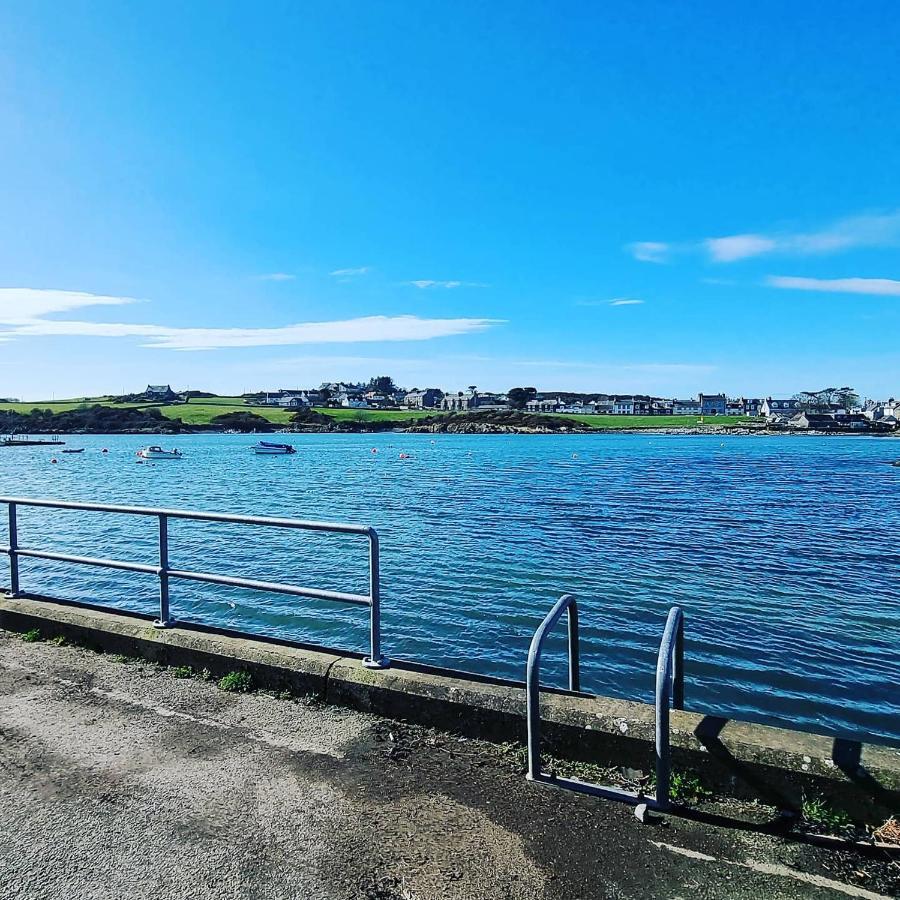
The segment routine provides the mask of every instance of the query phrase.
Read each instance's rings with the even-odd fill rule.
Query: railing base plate
[[[152,622],[153,627],[160,630],[165,629],[172,627],[175,623],[174,619],[163,620],[157,619]]]
[[[386,657],[382,655],[378,659],[374,659],[371,657],[364,657],[361,662],[362,666],[368,669],[385,669],[390,667],[390,660]]]

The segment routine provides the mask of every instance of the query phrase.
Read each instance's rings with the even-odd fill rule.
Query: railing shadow
[[[725,745],[720,736],[729,720],[725,717],[708,715],[704,717],[693,733],[713,759],[746,785],[762,800],[782,811],[781,820],[792,821],[801,811],[796,796],[791,796],[763,776],[757,767],[749,765],[737,759]],[[862,743],[857,740],[834,738],[831,759],[835,765],[860,792],[877,805],[892,810],[900,810],[900,791],[882,785],[862,764]]]

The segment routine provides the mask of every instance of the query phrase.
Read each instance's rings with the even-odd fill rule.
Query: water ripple
[[[727,439],[626,435],[537,437],[388,435],[296,436],[296,457],[253,457],[244,436],[178,437],[185,459],[177,463],[135,464],[136,437],[71,438],[87,452],[50,461],[48,448],[0,450],[0,491],[15,494],[372,523],[381,532],[385,646],[395,656],[521,679],[527,646],[541,617],[560,593],[572,590],[582,601],[584,686],[597,692],[649,701],[652,695],[654,656],[667,608],[677,602],[687,613],[688,705],[699,711],[835,733],[900,738],[900,544],[900,471],[884,464],[900,455],[900,441],[861,438]],[[364,591],[367,577],[365,543],[361,539],[173,521],[170,540],[173,565],[342,590]],[[179,581],[172,586],[172,607],[177,617],[356,649],[365,648],[366,622],[359,609]],[[20,523],[21,543],[155,564],[155,523],[150,520],[23,508]],[[21,566],[25,589],[154,612],[157,586],[145,576],[27,560]],[[548,644],[547,679],[562,684],[565,671],[564,636],[559,633]]]

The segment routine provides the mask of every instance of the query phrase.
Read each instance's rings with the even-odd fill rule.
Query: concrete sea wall
[[[98,651],[133,655],[164,664],[207,669],[216,677],[235,670],[249,671],[258,687],[313,695],[327,702],[491,741],[525,741],[525,692],[522,684],[396,661],[386,670],[364,669],[358,656],[188,625],[158,631],[148,617],[28,596],[17,599],[0,598],[0,628],[20,632],[38,629],[45,638],[61,636]],[[674,768],[692,771],[718,792],[744,798],[756,798],[785,810],[798,810],[805,796],[822,796],[860,822],[879,823],[900,811],[900,749],[674,710],[671,719]],[[651,772],[654,758],[654,711],[652,705],[549,689],[541,695],[545,749],[558,756],[594,762],[599,765]]]

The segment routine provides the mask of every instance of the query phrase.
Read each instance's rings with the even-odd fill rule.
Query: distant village
[[[862,400],[850,388],[803,392],[789,398],[729,398],[725,393],[703,394],[683,399],[655,397],[646,395],[582,394],[564,392],[544,393],[532,388],[514,388],[505,393],[481,391],[474,384],[463,391],[446,391],[436,388],[406,390],[396,386],[391,378],[384,376],[366,383],[326,382],[314,389],[283,389],[244,395],[247,404],[272,406],[289,409],[316,408],[340,408],[362,410],[409,410],[432,411],[436,414],[518,410],[535,414],[642,416],[752,417],[765,420],[770,427],[822,431],[890,431],[900,427],[900,400]]]

